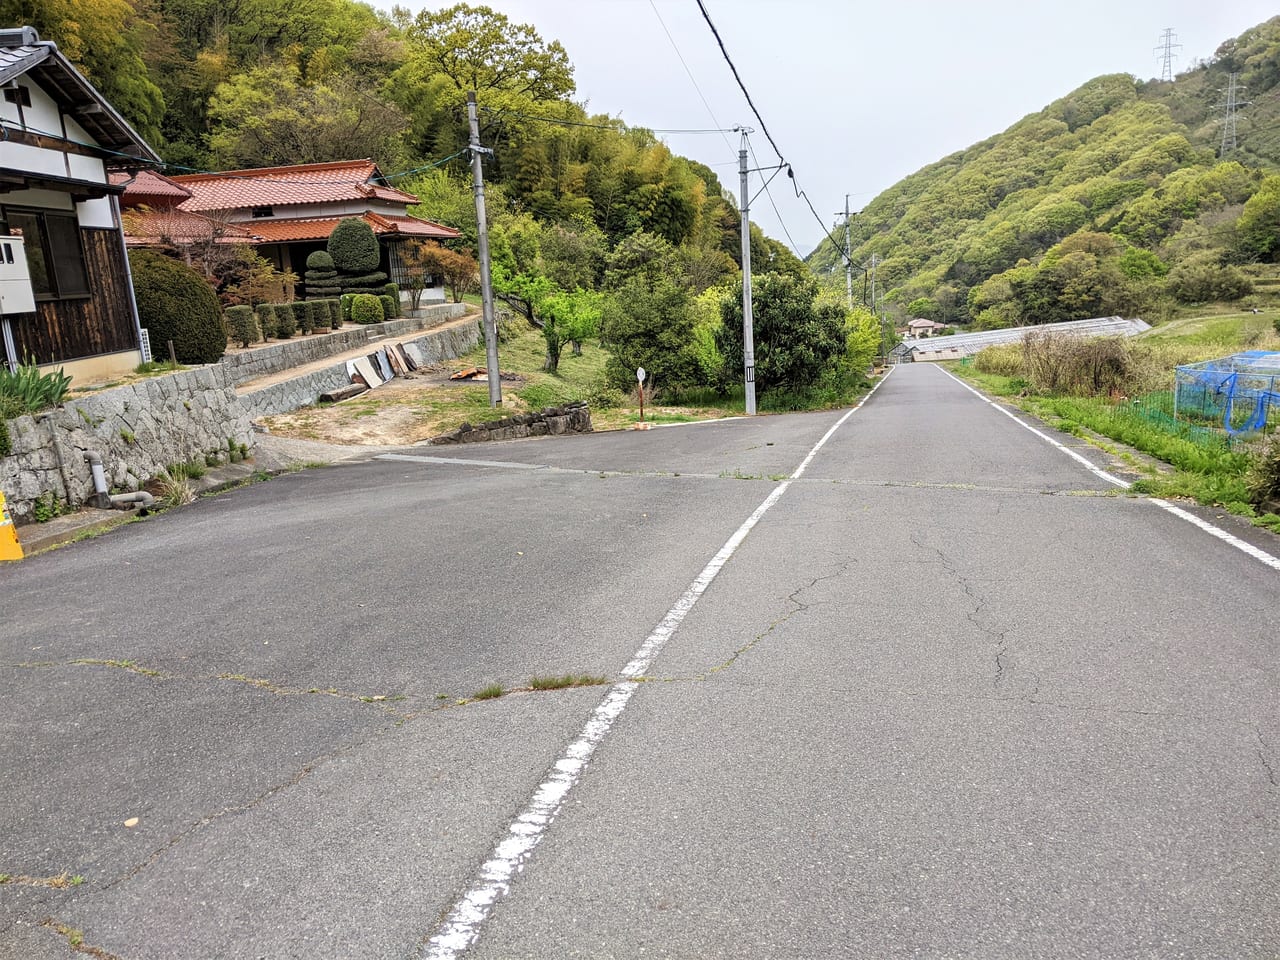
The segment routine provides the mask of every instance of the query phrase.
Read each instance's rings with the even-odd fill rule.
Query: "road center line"
[[[623,680],[613,685],[588,719],[577,738],[566,747],[548,775],[535,790],[522,812],[509,824],[502,840],[497,844],[464,895],[456,903],[439,929],[414,955],[422,960],[456,960],[473,944],[495,903],[509,892],[511,879],[519,872],[545,834],[597,748],[612,729],[655,658],[753,528],[802,474],[833,434],[866,403],[887,377],[887,373],[858,404],[844,414],[822,437],[786,481],[781,482],[730,537],[651,632],[622,671]]]
[[[1221,528],[1167,501],[1156,498],[1145,498],[1148,502],[1214,536],[1275,570],[1280,570],[1280,559]],[[1127,490],[1131,484],[1096,466],[1085,457],[1032,426],[1001,405],[974,388],[942,367],[936,368],[996,410],[1005,415],[1024,428],[1079,462],[1095,475],[1108,482]]]

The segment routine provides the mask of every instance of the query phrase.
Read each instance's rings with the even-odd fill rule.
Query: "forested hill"
[[[988,327],[1157,310],[1170,300],[1236,299],[1250,291],[1250,264],[1275,260],[1280,241],[1280,102],[1280,16],[1220,45],[1214,57],[1168,82],[1138,81],[1127,75],[1101,76],[999,134],[918,171],[876,197],[852,222],[853,260],[860,265],[878,256],[877,280],[895,311]],[[1220,157],[1226,88],[1233,73],[1252,104],[1237,114],[1237,148]],[[808,258],[819,273],[840,267],[839,253],[827,242]]]

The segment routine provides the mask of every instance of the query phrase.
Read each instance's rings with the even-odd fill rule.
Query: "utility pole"
[[[741,209],[741,245],[743,288],[743,331],[745,411],[748,416],[755,416],[756,410],[754,349],[749,225],[748,138],[749,128],[740,127],[742,136],[739,154]]]
[[[491,408],[500,407],[502,403],[496,325],[491,280],[490,256],[482,168],[482,154],[493,152],[480,146],[475,91],[469,91],[467,97],[468,113],[470,129],[470,149],[476,210],[482,302],[482,315],[486,346],[487,375]]]
[[[1250,101],[1239,101],[1239,95],[1245,88],[1238,83],[1239,73],[1234,72],[1229,75],[1225,104],[1220,105],[1225,107],[1225,115],[1223,121],[1223,131],[1219,154],[1220,159],[1225,158],[1228,153],[1236,149],[1237,145],[1237,133],[1236,114],[1238,109],[1245,106],[1252,105]]]
[[[1176,36],[1172,27],[1167,27],[1162,32],[1159,45],[1155,47],[1153,51],[1162,64],[1161,81],[1174,81],[1173,63],[1176,58],[1175,49],[1181,49],[1182,45],[1175,42]]]
[[[853,309],[853,283],[852,279],[853,267],[851,257],[851,214],[849,208],[849,194],[846,194],[843,214],[845,229],[845,259],[847,298],[849,310]],[[837,216],[841,215],[837,212]]]

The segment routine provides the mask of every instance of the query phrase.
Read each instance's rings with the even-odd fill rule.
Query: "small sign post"
[[[640,406],[640,422],[644,423],[644,389],[643,387],[646,376],[646,372],[643,367],[638,367],[636,373]]]

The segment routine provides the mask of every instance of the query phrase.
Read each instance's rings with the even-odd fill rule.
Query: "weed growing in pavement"
[[[600,676],[567,674],[562,676],[547,676],[530,678],[529,688],[534,691],[544,691],[587,686],[604,685],[610,682],[608,678]]]
[[[470,700],[478,701],[499,698],[503,696],[506,692],[500,683],[491,683],[470,696]]]

